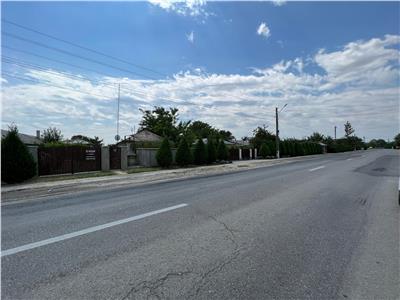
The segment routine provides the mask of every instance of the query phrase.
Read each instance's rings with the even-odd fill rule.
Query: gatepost
[[[126,145],[122,146],[119,146],[119,147],[121,150],[121,169],[123,170],[127,170],[128,168],[128,146]]]
[[[110,159],[109,148],[108,146],[104,146],[102,147],[101,148],[101,169],[102,171],[106,171],[110,170]]]

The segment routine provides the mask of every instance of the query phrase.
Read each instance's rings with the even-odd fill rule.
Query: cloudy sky
[[[196,119],[207,122],[218,128],[232,131],[237,138],[250,135],[255,127],[265,124],[271,130],[275,129],[274,114],[275,108],[288,104],[280,115],[281,136],[303,138],[314,131],[333,136],[334,125],[338,126],[338,136],[343,136],[343,123],[350,120],[359,137],[392,139],[399,130],[399,63],[400,39],[398,26],[400,2],[321,2],[210,2],[194,0],[179,3],[162,0],[153,0],[149,2],[108,3],[2,2],[2,129],[11,123],[17,124],[21,132],[33,134],[50,126],[60,128],[67,139],[73,134],[96,135],[111,143],[116,132],[118,84],[120,84],[120,136],[128,135],[137,127],[141,117],[140,108],[149,109],[155,105],[178,107],[182,120]]]

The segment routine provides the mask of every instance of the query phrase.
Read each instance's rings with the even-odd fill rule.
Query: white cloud
[[[116,100],[116,89],[110,83],[121,82],[121,135],[129,134],[132,127],[137,126],[141,117],[140,108],[150,109],[153,105],[174,106],[179,108],[181,117],[185,119],[198,119],[208,122],[214,126],[230,130],[238,137],[249,135],[256,126],[265,123],[274,126],[274,107],[288,103],[287,109],[281,114],[282,137],[301,137],[317,130],[325,134],[332,134],[333,125],[339,126],[348,120],[353,124],[358,135],[373,138],[382,137],[391,139],[398,130],[400,90],[398,86],[399,56],[399,36],[386,36],[381,38],[349,43],[339,50],[331,52],[326,50],[318,52],[311,60],[299,57],[292,60],[279,62],[267,68],[254,68],[252,75],[208,73],[201,68],[177,74],[172,78],[161,80],[139,80],[127,78],[104,77],[95,83],[56,75],[45,72],[31,70],[21,75],[36,79],[41,83],[6,84],[2,89],[3,127],[13,121],[28,133],[58,122],[66,137],[77,133],[100,136],[111,143],[115,134]],[[315,63],[324,70],[322,74],[307,71],[310,66],[315,67]],[[71,90],[62,89],[57,86],[69,87]]]
[[[270,37],[271,33],[270,34],[270,30],[266,23],[262,22],[259,26],[257,30],[257,34],[265,37],[266,38]]]
[[[285,0],[272,0],[270,1],[274,4],[273,5],[277,6],[281,6],[285,4],[286,4],[287,1]]]
[[[206,4],[206,0],[148,0],[151,4],[159,7],[169,12],[173,12],[180,15],[187,16],[198,17],[202,17],[206,18],[215,14],[208,12],[205,8]]]
[[[189,42],[194,43],[194,33],[192,30],[190,33],[186,35],[187,38]]]

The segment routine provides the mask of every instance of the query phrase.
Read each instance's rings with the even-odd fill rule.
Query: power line
[[[109,99],[103,95],[95,94],[78,90],[72,89],[62,86],[51,84],[43,82],[39,82],[39,81],[23,77],[17,76],[16,75],[5,72],[3,72],[3,75],[20,80],[31,82],[46,86],[59,88],[71,91],[89,95],[91,96]]]
[[[132,74],[136,76],[140,76],[153,80],[157,80],[156,78],[152,77],[139,73],[135,72],[106,63],[101,62],[97,60],[76,54],[56,47],[49,46],[45,44],[29,39],[10,33],[3,31],[2,30],[3,35],[19,40],[26,42],[45,48],[65,54],[74,57],[104,66],[121,71],[123,72]]]
[[[38,30],[33,29],[11,21],[2,18],[2,22],[10,24],[28,31],[30,31],[43,36],[62,42],[87,51],[101,55],[105,57],[113,59],[117,61],[125,63],[144,70],[152,72],[156,74],[168,77],[169,76],[153,69],[142,66],[128,61],[111,55],[105,53],[85,46],[80,45],[76,43],[65,40]]]

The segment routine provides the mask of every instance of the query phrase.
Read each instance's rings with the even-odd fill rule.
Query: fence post
[[[242,150],[243,149],[239,148],[239,160],[242,160]]]
[[[101,149],[101,169],[102,171],[106,171],[110,170],[110,151],[108,146],[102,146]]]
[[[257,148],[254,148],[254,159],[257,159],[258,155],[257,154]]]
[[[119,147],[121,150],[121,168],[122,170],[126,170],[128,167],[128,146],[119,146]]]

